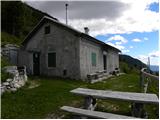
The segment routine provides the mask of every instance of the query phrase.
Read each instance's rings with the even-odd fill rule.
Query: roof
[[[30,40],[30,39],[38,30],[45,22],[50,21],[56,23],[56,24],[66,28],[67,29],[73,31],[71,32],[75,32],[75,33],[83,38],[86,38],[88,40],[101,45],[105,47],[108,47],[113,49],[119,52],[121,52],[120,50],[103,42],[87,34],[81,32],[73,28],[68,25],[62,23],[52,18],[46,16],[45,15],[33,29],[26,37],[22,43],[23,46],[27,44]]]

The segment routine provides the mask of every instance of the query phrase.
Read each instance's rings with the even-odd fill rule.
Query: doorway
[[[34,54],[33,52],[33,74],[36,75],[40,75],[40,53],[39,52],[35,52]]]
[[[103,55],[103,60],[104,70],[107,70],[107,64],[106,55]]]

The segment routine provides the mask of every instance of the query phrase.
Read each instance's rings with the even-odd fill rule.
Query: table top
[[[86,89],[88,88],[86,88],[79,88],[69,91],[74,94],[85,96],[92,96],[93,98],[106,99],[111,99],[118,100],[127,101],[140,103],[144,103],[159,104],[159,100],[156,94],[144,93],[127,92],[112,91],[104,90]]]

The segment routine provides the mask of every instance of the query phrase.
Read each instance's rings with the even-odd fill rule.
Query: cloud
[[[114,34],[119,34],[137,32],[149,32],[157,30],[159,30],[160,26],[160,22],[159,20],[160,14],[154,11],[149,10],[149,6],[154,3],[158,3],[158,0],[115,0],[111,1],[86,1],[68,1],[69,6],[68,9],[68,16],[69,20],[68,21],[69,25],[83,32],[83,28],[87,26],[90,30],[90,35],[95,36],[99,35]],[[28,4],[37,8],[52,15],[52,16],[56,17],[61,21],[65,23],[65,1],[26,1],[27,3]]]
[[[106,42],[106,44],[110,45],[121,50],[124,50],[126,48],[124,46],[116,44],[114,44],[110,42]]]
[[[132,40],[134,42],[141,42],[141,40],[137,38]]]
[[[109,38],[107,41],[121,41],[116,44],[118,44],[127,43],[128,41],[123,37],[119,35],[115,35],[115,36]]]
[[[128,47],[132,49],[134,47],[132,46]]]
[[[65,17],[65,4],[68,3],[68,15],[69,19],[85,19],[83,20],[91,19],[106,18],[112,20],[117,18],[121,16],[124,10],[128,9],[129,5],[120,1],[100,1],[69,1],[65,0],[67,1],[26,1],[27,3],[28,4],[44,11],[54,16],[54,17],[58,17],[60,19],[64,19]],[[115,8],[117,9],[112,9]],[[112,14],[113,13],[115,14]]]
[[[121,51],[123,52],[121,53],[127,53],[131,51],[127,49],[126,49]]]
[[[146,64],[148,64],[148,58],[150,58],[150,64],[153,65],[159,65],[159,63],[160,51],[154,51],[152,52],[147,55],[138,55],[138,57],[134,57],[140,60]]]
[[[126,49],[124,45],[125,44],[129,41],[122,36],[120,35],[115,35],[111,37],[106,40],[105,42],[110,45],[121,50],[123,52],[121,53],[126,53],[130,52],[130,50]],[[113,42],[115,43],[112,43]]]
[[[160,57],[160,51],[154,51],[148,54],[150,55],[148,56],[153,57]]]
[[[143,39],[147,41],[149,39],[147,37],[143,37],[145,38]]]

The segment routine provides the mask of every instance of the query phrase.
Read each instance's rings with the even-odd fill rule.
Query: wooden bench
[[[142,117],[143,105],[144,104],[159,104],[159,102],[158,97],[154,94],[141,93],[125,92],[111,91],[101,90],[97,90],[82,88],[79,88],[72,90],[71,93],[79,95],[86,97],[85,98],[84,108],[90,110],[94,110],[94,109],[96,105],[96,99],[103,99],[118,100],[131,102],[133,103],[132,108],[132,115],[135,117]]]
[[[135,119],[135,117],[131,117],[122,115],[118,115],[110,113],[107,113],[95,111],[88,110],[77,108],[67,106],[63,106],[62,108],[61,106],[61,110],[72,113],[73,114],[77,115],[84,116],[92,118],[105,119]]]

